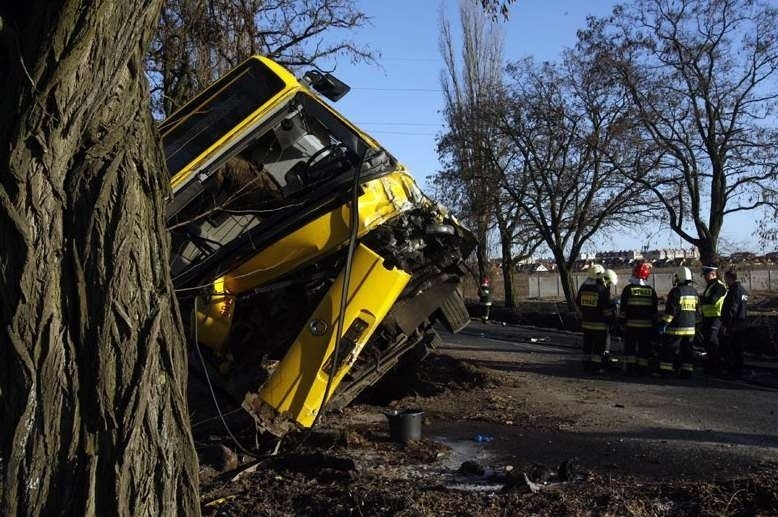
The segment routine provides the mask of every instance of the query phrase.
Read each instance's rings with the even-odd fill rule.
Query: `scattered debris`
[[[233,470],[237,468],[239,463],[237,454],[230,448],[222,444],[214,444],[212,445],[206,445],[198,448],[198,453],[200,465],[209,467],[213,469],[217,472],[221,473]]]
[[[356,470],[356,466],[353,459],[318,452],[310,454],[287,454],[275,456],[269,460],[268,466],[275,470],[282,470],[286,471],[299,472],[318,477],[323,474],[329,478],[334,472],[343,473],[348,473]]]
[[[582,477],[576,463],[578,458],[572,458],[564,461],[560,464],[557,470],[557,479],[562,482],[569,482],[578,480]]]
[[[484,475],[485,471],[484,467],[479,463],[475,461],[470,460],[462,463],[458,471],[459,473],[467,475],[481,476]]]
[[[428,381],[444,388],[426,397],[416,393],[394,403],[392,407],[421,407],[425,412],[426,439],[401,445],[390,440],[384,416],[387,408],[360,404],[349,407],[302,440],[298,434],[286,438],[277,460],[267,458],[261,466],[245,469],[234,483],[225,483],[223,476],[202,484],[203,515],[266,515],[270,514],[317,515],[509,515],[717,515],[722,513],[740,515],[778,515],[778,463],[742,468],[730,475],[710,470],[691,479],[673,471],[668,457],[662,455],[668,441],[666,435],[652,441],[652,449],[636,449],[640,441],[615,432],[570,443],[571,432],[584,428],[597,415],[565,416],[547,414],[535,398],[548,384],[528,384],[526,379],[515,380],[501,373],[448,358],[435,363],[457,367],[427,370]],[[483,384],[461,391],[447,373],[469,369],[483,374]],[[611,392],[575,383],[590,399],[611,400],[599,406],[605,415],[612,418]],[[643,469],[625,468],[623,462],[615,462],[614,446]],[[480,434],[500,437],[487,448],[472,438]],[[240,434],[237,425],[235,431],[242,443],[250,443],[252,434]],[[721,464],[711,459],[711,469]],[[623,410],[634,411],[633,403]],[[591,443],[591,454],[584,447]]]
[[[239,480],[243,475],[253,473],[257,471],[258,467],[264,463],[262,460],[258,460],[246,465],[237,472],[230,480],[230,482],[235,482]]]
[[[228,495],[230,496],[221,497],[204,504],[203,506],[207,508],[219,505],[235,499],[237,497],[234,495]]]
[[[532,482],[529,478],[525,472],[523,475],[526,483],[532,493],[537,493],[541,491],[543,487],[542,485]]]

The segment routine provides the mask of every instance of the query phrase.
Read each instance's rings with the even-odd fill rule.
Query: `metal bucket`
[[[419,409],[411,409],[407,410],[393,410],[384,414],[388,419],[390,434],[390,438],[394,441],[401,443],[406,443],[412,441],[417,441],[421,439],[424,412]]]

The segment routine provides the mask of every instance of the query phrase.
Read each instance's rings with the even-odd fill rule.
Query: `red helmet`
[[[632,274],[634,277],[642,280],[646,280],[651,273],[652,266],[649,262],[643,261],[638,261],[635,265],[633,269]]]

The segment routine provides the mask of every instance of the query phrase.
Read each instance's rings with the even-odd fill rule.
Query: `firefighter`
[[[488,321],[490,315],[490,311],[492,304],[492,297],[489,278],[484,277],[481,282],[479,289],[479,301],[482,308],[482,322],[485,323]]]
[[[618,277],[614,270],[610,269],[606,269],[603,275],[603,279],[611,297],[611,307],[608,333],[606,337],[606,343],[603,355],[603,364],[606,368],[611,365],[610,357],[611,349],[612,327],[616,325],[619,309],[620,298],[615,295],[618,282]]]
[[[600,281],[605,273],[605,269],[602,265],[598,264],[591,265],[587,279],[584,280],[583,284],[595,284]]]
[[[722,306],[727,289],[725,285],[718,277],[718,269],[716,265],[710,264],[702,267],[702,275],[706,282],[706,287],[700,299],[700,309],[702,314],[701,333],[702,343],[705,349],[706,355],[705,372],[710,373],[717,373],[720,368],[719,339],[721,323],[721,314]]]
[[[722,326],[721,331],[720,356],[727,368],[728,377],[739,378],[742,372],[743,362],[743,349],[742,336],[746,323],[746,309],[748,298],[748,293],[738,280],[736,268],[732,267],[725,272],[725,279],[728,289],[722,306],[721,319]]]
[[[591,268],[589,277],[580,287],[577,294],[576,302],[581,314],[581,328],[583,332],[583,349],[584,355],[583,360],[584,370],[596,373],[604,373],[603,365],[610,324],[613,318],[613,311],[611,303],[610,290],[606,284],[605,271],[601,265],[596,265]]]
[[[616,289],[618,282],[618,277],[614,270],[608,268],[603,275],[604,280],[606,285],[606,287]]]
[[[621,311],[619,315],[619,319],[624,330],[625,358],[624,356],[626,373],[631,376],[637,376],[647,373],[655,327],[657,323],[658,300],[655,289],[646,282],[652,270],[652,264],[643,260],[635,262],[629,282],[624,288],[621,294]]]
[[[692,284],[692,275],[690,269],[686,267],[680,267],[676,270],[673,281],[674,286],[668,294],[663,317],[658,332],[663,337],[660,361],[660,375],[671,375],[674,371],[674,359],[676,351],[680,351],[680,376],[686,378],[691,377],[693,370],[693,351],[692,347],[695,334],[695,327],[698,304],[698,295]]]

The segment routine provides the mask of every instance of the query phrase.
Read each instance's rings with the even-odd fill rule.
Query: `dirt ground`
[[[464,349],[429,356],[406,395],[384,406],[356,402],[339,414],[328,415],[315,431],[285,437],[276,455],[253,458],[233,451],[237,446],[216,429],[207,432],[201,427],[196,438],[201,455],[201,494],[203,515],[659,515],[778,515],[778,465],[772,456],[743,455],[741,463],[733,462],[726,447],[701,449],[691,456],[678,453],[676,465],[667,453],[667,440],[655,439],[657,449],[634,445],[615,434],[611,438],[596,437],[586,430],[627,419],[625,409],[597,380],[584,382],[508,368],[498,353],[490,353],[489,368]],[[390,439],[385,412],[392,408],[418,408],[425,412],[423,440],[402,445]],[[238,420],[231,423],[239,441],[254,444],[253,432]],[[582,400],[594,398],[605,410],[589,415]]]

